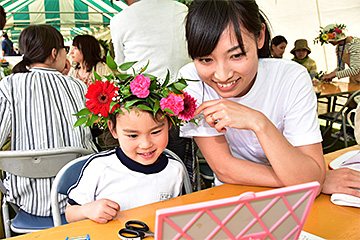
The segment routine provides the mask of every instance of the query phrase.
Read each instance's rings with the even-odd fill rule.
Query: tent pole
[[[316,0],[317,12],[319,24],[319,29],[322,26],[321,21],[320,10],[318,0]],[[328,65],[326,53],[325,49],[325,45],[323,45],[324,58],[325,58],[326,71],[328,71]]]

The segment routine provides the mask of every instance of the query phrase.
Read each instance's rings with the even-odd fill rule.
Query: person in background
[[[91,78],[94,77],[93,71],[95,71],[101,76],[105,76],[111,74],[110,68],[106,65],[104,57],[101,56],[101,48],[99,43],[97,39],[90,35],[77,35],[73,40],[73,46],[70,52],[71,57],[74,64],[74,68],[73,66],[68,74],[68,75],[79,79],[88,85],[92,82]]]
[[[293,53],[294,57],[292,60],[302,65],[306,68],[308,72],[311,76],[311,78],[315,77],[317,70],[316,62],[308,56],[311,52],[311,50],[308,46],[307,40],[305,39],[299,39],[294,42],[294,47],[291,51],[291,55]]]
[[[313,40],[317,43],[321,43],[321,45],[330,43],[332,45],[336,47],[335,50],[337,58],[337,66],[335,70],[330,73],[326,74],[322,77],[322,80],[327,81],[331,81],[335,78],[341,79],[342,78],[349,77],[350,83],[356,83],[360,84],[360,40],[358,37],[350,36],[346,36],[345,32],[347,27],[343,24],[329,24],[324,28],[319,31],[319,36]],[[352,128],[346,128],[347,136],[347,141],[354,141],[355,139],[354,132]],[[332,136],[341,140],[345,140],[344,135],[342,130],[332,133]],[[345,115],[357,106],[356,101],[351,101],[348,108],[345,112]],[[348,68],[344,69],[347,64]]]
[[[80,147],[95,151],[96,147],[92,141],[89,128],[72,128],[78,117],[72,115],[85,107],[85,101],[86,85],[79,80],[60,73],[65,69],[66,55],[63,37],[59,31],[50,25],[31,25],[22,31],[19,38],[20,51],[23,55],[23,59],[13,67],[12,74],[0,80],[0,148],[11,132],[11,150],[23,150],[44,149],[64,147]],[[22,177],[7,173],[3,183],[7,189],[6,199],[13,203],[28,213],[39,216],[51,216],[50,189],[54,178],[47,178],[35,179]],[[60,205],[63,213],[67,202],[63,196]]]
[[[130,5],[125,9],[113,17],[110,23],[110,28],[115,55],[115,60],[117,64],[128,62],[139,61],[134,67],[141,67],[146,65],[149,60],[150,62],[147,72],[165,79],[168,68],[173,78],[177,76],[177,73],[180,68],[191,61],[187,53],[187,49],[184,23],[188,8],[184,4],[171,0],[124,0]]]
[[[320,41],[321,45],[330,43],[332,45],[336,47],[335,51],[337,58],[337,66],[335,70],[330,73],[324,75],[322,79],[328,81],[330,81],[335,78],[335,77],[339,79],[343,78],[348,77],[351,83],[360,83],[360,40],[358,37],[350,36],[346,36],[345,31],[347,27],[343,24],[330,24],[321,30],[320,31],[320,35],[314,40],[319,43]],[[345,65],[349,66],[345,69]]]
[[[254,0],[197,0],[190,5],[186,25],[186,34],[188,42],[188,51],[194,62],[186,65],[179,72],[180,76],[186,79],[198,79],[202,81],[191,81],[186,91],[197,100],[198,107],[195,113],[200,115],[198,125],[189,123],[182,126],[180,132],[183,137],[193,137],[205,158],[216,175],[215,184],[230,183],[256,186],[281,187],[313,181],[318,181],[322,186],[325,175],[325,166],[321,143],[322,139],[317,112],[317,100],[307,70],[295,62],[268,58],[269,35],[266,22]]]
[[[283,55],[285,51],[287,44],[288,43],[285,37],[280,35],[277,36],[275,36],[271,41],[270,46],[271,56],[269,57],[276,58],[283,58]]]
[[[13,43],[9,38],[6,32],[4,33],[3,33],[1,37],[2,45],[2,52],[3,56],[14,56],[15,54],[13,48]]]

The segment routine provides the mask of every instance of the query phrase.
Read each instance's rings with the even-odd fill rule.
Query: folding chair
[[[58,198],[60,194],[66,195],[69,188],[77,181],[81,171],[83,167],[87,160],[87,157],[82,157],[75,159],[68,163],[60,170],[56,176],[52,186],[51,193],[51,204],[53,221],[55,226],[59,226],[67,223],[64,214],[60,214],[60,211]],[[184,168],[184,181],[183,185],[186,194],[191,193],[192,191],[192,186],[190,180],[189,175],[184,164],[180,158],[174,153],[170,150],[166,149],[165,148],[164,153],[182,164]]]
[[[346,147],[348,146],[347,141],[347,137],[346,128],[351,126],[347,120],[347,115],[346,110],[348,109],[350,102],[357,98],[358,95],[360,95],[360,89],[352,94],[351,95],[346,102],[341,108],[339,111],[332,111],[322,114],[320,114],[317,118],[326,120],[326,125],[325,129],[321,135],[325,136],[330,133],[332,129],[333,123],[337,123],[341,124],[342,130],[344,134],[344,146]],[[335,143],[339,140],[340,136],[338,136],[332,143],[327,146],[323,146],[323,149],[327,149],[330,148],[335,145]]]
[[[2,151],[0,151],[0,169],[4,172],[19,176],[30,178],[48,178],[56,176],[57,172],[68,162],[83,155],[94,153],[86,149],[77,147],[63,147],[59,148],[34,150]],[[15,219],[10,219],[9,212],[8,203],[5,196],[7,191],[2,181],[0,181],[0,189],[3,195],[2,211],[5,235],[7,237],[11,237],[11,233],[10,228],[13,232],[20,233],[27,233],[53,227],[52,217],[42,217],[29,214],[22,210],[17,206],[11,203],[10,204],[16,213]]]

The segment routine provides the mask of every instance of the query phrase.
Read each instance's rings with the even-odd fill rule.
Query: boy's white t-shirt
[[[293,146],[302,146],[321,142],[322,138],[317,113],[317,100],[309,75],[304,67],[297,63],[288,60],[270,59],[259,59],[258,73],[254,84],[250,90],[245,96],[229,99],[259,111],[263,113],[276,127]],[[180,135],[183,137],[192,137],[196,136],[203,137],[225,135],[231,152],[234,157],[251,161],[258,163],[269,165],[269,162],[256,136],[252,131],[227,128],[226,133],[218,133],[216,129],[209,126],[202,117],[197,127],[194,123],[188,123],[181,127]],[[195,82],[189,80],[186,90],[190,95],[197,99],[197,106],[206,101],[213,100],[221,98],[216,91],[201,81]],[[180,70],[179,75],[186,79],[200,79],[195,67],[194,62],[186,65]]]
[[[182,164],[171,158],[167,158],[163,153],[161,159],[152,165],[142,165],[130,159],[122,152],[120,147],[112,150],[92,155],[84,166],[77,182],[68,190],[69,202],[72,205],[77,204],[81,205],[101,199],[105,198],[117,202],[120,206],[120,210],[124,210],[179,196],[181,193],[184,171]]]

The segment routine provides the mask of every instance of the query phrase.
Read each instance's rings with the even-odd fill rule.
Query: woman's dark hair
[[[263,14],[261,13],[255,0],[194,0],[189,9],[186,22],[186,36],[188,43],[188,52],[192,59],[209,55],[215,48],[219,40],[222,33],[226,27],[230,26],[234,28],[235,34],[241,50],[245,53],[240,25],[245,28],[248,32],[253,34],[257,40],[262,30],[262,24],[264,23],[266,27],[265,32],[265,41],[263,47],[258,50],[258,58],[264,58],[269,57],[269,50],[270,34]]]
[[[6,14],[4,9],[1,5],[0,7],[0,30],[4,30],[3,29],[6,23]]]
[[[101,57],[101,50],[100,45],[97,39],[94,37],[90,35],[78,35],[73,39],[73,43],[72,45],[76,47],[80,50],[83,55],[83,58],[87,71],[90,72],[92,71],[93,67],[95,67],[98,62],[105,62],[105,59]],[[80,63],[77,63],[75,67],[76,68],[80,68]]]
[[[64,48],[64,42],[63,37],[59,31],[55,28],[49,25],[32,25],[25,28],[21,33],[19,37],[19,50],[22,55],[23,53],[23,60],[16,64],[12,70],[13,73],[28,72],[28,67],[33,63],[44,63],[51,53],[54,48],[57,50]]]
[[[275,36],[271,41],[271,46],[273,45],[277,46],[283,42],[285,42],[287,45],[288,43],[285,37],[280,35],[277,36]]]

